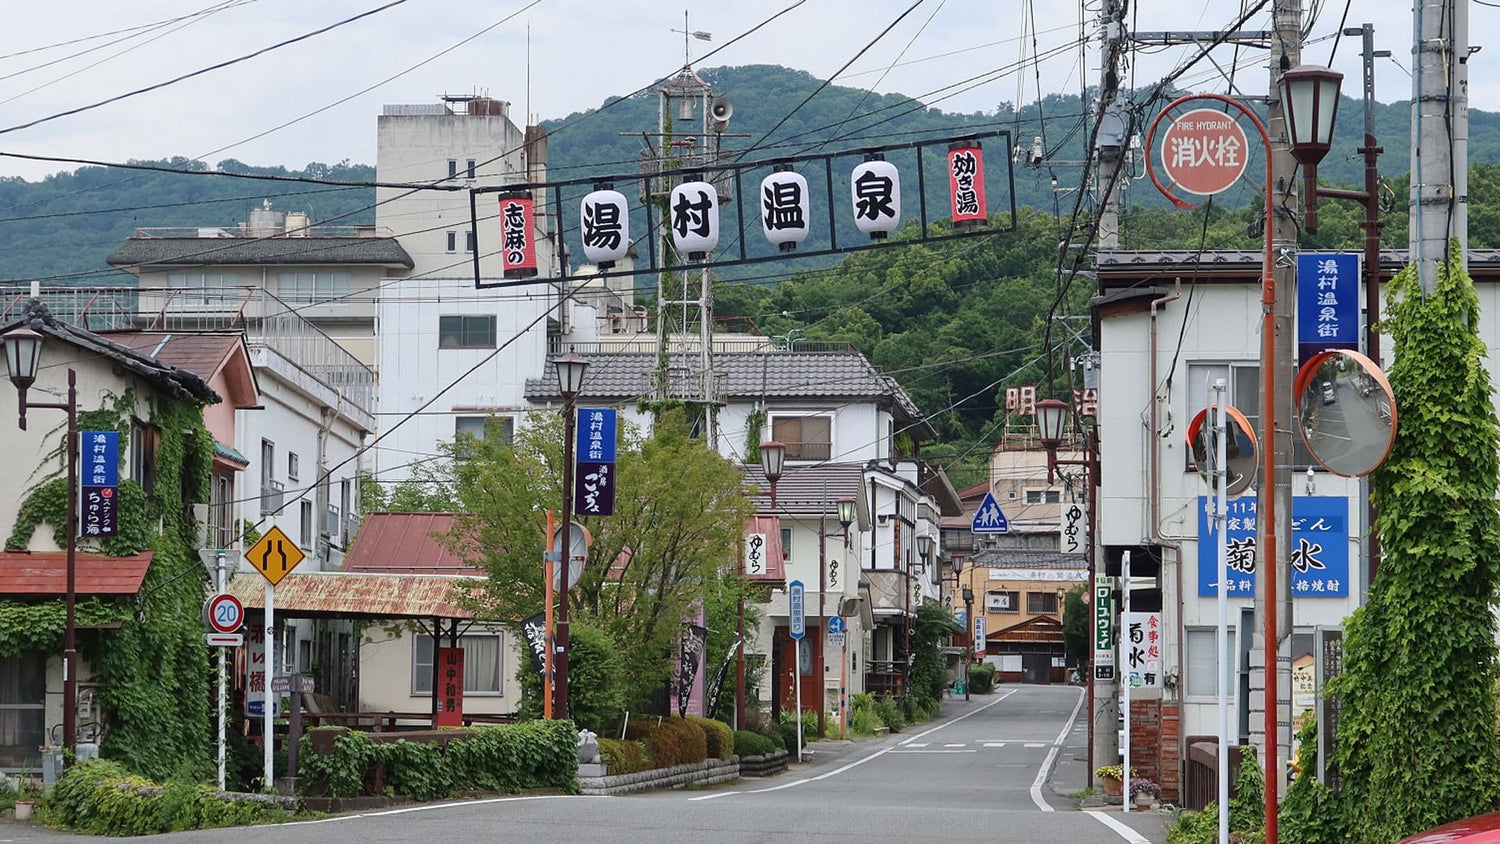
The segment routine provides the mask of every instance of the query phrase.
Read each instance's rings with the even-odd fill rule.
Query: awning
[[[238,469],[243,469],[249,466],[250,460],[233,447],[216,440],[213,447],[213,458],[232,465]]]
[[[747,520],[746,531],[747,541],[750,534],[759,534],[765,536],[765,546],[760,549],[762,564],[762,573],[756,574],[746,571],[750,580],[758,582],[767,582],[779,584],[785,581],[784,561],[786,556],[781,541],[781,530],[779,517],[772,515],[768,516],[758,515]],[[749,548],[741,548],[741,557],[745,557]],[[742,567],[747,566],[747,562],[742,559]]]
[[[473,612],[458,606],[464,582],[479,583],[479,578],[438,575],[372,574],[336,572],[287,574],[275,588],[275,612],[292,616],[349,619],[404,618],[411,619],[426,618],[469,619],[475,617]],[[264,610],[265,579],[257,572],[238,572],[231,578],[228,588],[247,608]]]
[[[66,594],[67,568],[65,552],[38,552],[8,551],[0,553],[0,597],[59,597]],[[111,596],[134,595],[138,593],[154,555],[153,550],[125,557],[78,553],[75,558],[75,596]]]

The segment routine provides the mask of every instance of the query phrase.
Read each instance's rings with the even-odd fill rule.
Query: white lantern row
[[[720,209],[718,192],[711,182],[691,178],[673,188],[669,196],[668,223],[674,249],[691,261],[703,261],[716,247],[720,237]],[[784,252],[792,252],[811,232],[811,204],[807,178],[782,165],[761,181],[759,201],[763,237]],[[874,240],[884,239],[901,225],[902,215],[900,172],[895,165],[876,155],[854,167],[850,174],[851,211],[857,228]],[[589,261],[607,270],[627,255],[630,248],[629,206],[624,195],[602,184],[580,201],[580,222],[584,252]],[[982,221],[985,213],[982,180],[974,171],[980,151],[974,143],[949,156],[963,166],[949,165],[959,175],[949,180],[956,222],[969,225]],[[978,202],[973,201],[977,186]]]

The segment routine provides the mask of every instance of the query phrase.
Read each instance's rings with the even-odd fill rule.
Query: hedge
[[[995,670],[993,665],[985,663],[970,665],[969,672],[969,690],[973,693],[989,693],[993,691]]]
[[[663,719],[646,737],[645,743],[655,767],[673,767],[678,765],[704,762],[707,758],[707,740],[703,728],[684,719],[674,716]]]
[[[697,716],[688,716],[688,722],[696,725],[704,730],[706,741],[706,753],[709,758],[727,759],[735,754],[734,730],[723,722]]]
[[[651,769],[653,765],[644,743],[639,741],[598,738],[598,744],[607,775],[635,773]]]
[[[461,791],[512,792],[531,787],[569,787],[576,781],[577,733],[572,721],[542,720],[477,728],[443,743],[410,741],[403,739],[379,743],[363,732],[347,732],[334,740],[332,753],[318,752],[309,738],[305,739],[299,769],[309,793],[324,793],[336,797],[354,797],[380,786],[377,769],[384,773],[384,785],[395,793],[419,800],[440,799]]]
[[[759,733],[741,730],[733,732],[734,750],[740,757],[766,755],[779,749],[771,739]]]
[[[112,836],[145,835],[187,830],[274,822],[290,818],[292,814],[278,806],[252,801],[231,800],[207,786],[184,780],[173,780],[162,786],[128,772],[116,762],[94,759],[71,766],[57,784],[50,800],[50,808],[59,824],[79,831]]]

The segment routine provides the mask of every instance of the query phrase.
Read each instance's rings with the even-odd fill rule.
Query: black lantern
[[[759,447],[760,451],[761,466],[764,474],[770,483],[775,484],[782,475],[786,452],[786,445],[778,441],[763,442]]]
[[[1314,167],[1324,158],[1331,146],[1343,75],[1327,67],[1312,65],[1300,65],[1283,73],[1278,82],[1285,115],[1291,153],[1297,161],[1306,167]]]
[[[855,512],[855,499],[851,497],[844,497],[837,500],[838,518],[841,525],[846,531],[854,520]]]
[[[554,365],[556,370],[559,390],[564,399],[571,399],[577,396],[581,389],[585,373],[589,365],[588,361],[570,349],[568,353],[554,360]]]
[[[24,390],[28,388],[34,383],[39,366],[40,350],[43,338],[41,334],[28,328],[22,327],[6,333],[0,340],[3,344],[10,380],[18,388]]]

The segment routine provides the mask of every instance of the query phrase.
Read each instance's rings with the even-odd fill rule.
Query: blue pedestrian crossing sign
[[[975,534],[1005,534],[1010,532],[1007,518],[1001,510],[992,492],[987,492],[971,523],[971,532]]]

